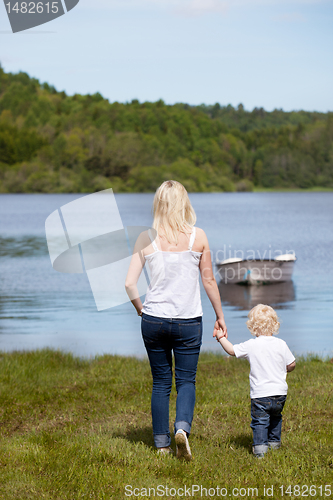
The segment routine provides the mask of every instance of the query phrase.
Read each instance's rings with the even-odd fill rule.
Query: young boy
[[[263,458],[268,449],[278,449],[281,445],[282,411],[286,400],[288,387],[286,380],[287,373],[295,369],[295,358],[284,341],[272,336],[278,333],[280,324],[276,313],[272,307],[258,303],[248,314],[249,319],[246,323],[250,331],[256,338],[233,346],[225,337],[216,336],[225,351],[230,355],[247,359],[250,363],[250,381],[251,415],[252,419],[251,426],[253,433],[253,452],[256,457]]]

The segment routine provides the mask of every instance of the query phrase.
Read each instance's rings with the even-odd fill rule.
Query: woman
[[[138,314],[142,319],[141,325],[143,338],[149,359],[153,380],[153,387],[151,403],[154,441],[160,453],[170,453],[169,408],[169,399],[172,383],[172,350],[175,358],[175,376],[177,395],[175,428],[175,439],[177,447],[177,457],[191,461],[191,453],[188,441],[192,423],[195,401],[195,384],[197,365],[202,339],[202,311],[199,282],[199,270],[201,275],[203,285],[216,314],[214,329],[215,335],[220,329],[227,338],[227,332],[218,289],[213,272],[210,252],[207,238],[203,230],[194,227],[196,216],[184,187],[180,183],[171,180],[163,183],[157,190],[154,198],[153,207],[155,235],[151,230],[143,233],[138,237],[125,284],[126,290]],[[137,290],[137,281],[147,260],[148,261],[151,280],[143,306]]]

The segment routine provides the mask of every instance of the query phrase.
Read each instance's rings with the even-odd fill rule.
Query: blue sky
[[[333,111],[333,0],[80,0],[79,4],[65,15],[49,23],[21,33],[12,34],[4,5],[0,4],[0,61],[6,71],[16,72],[21,70],[70,94],[99,92],[111,101],[125,102],[136,98],[142,101],[155,101],[161,98],[167,103],[184,102],[191,104],[231,104],[236,106],[241,102],[249,111],[258,106],[270,110],[281,108],[285,110]]]

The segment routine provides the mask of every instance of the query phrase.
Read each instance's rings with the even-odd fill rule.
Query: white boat
[[[289,281],[291,278],[296,257],[294,254],[280,255],[273,259],[260,259],[246,260],[238,258],[231,258],[216,262],[218,273],[218,277],[223,283],[256,285],[276,283]]]

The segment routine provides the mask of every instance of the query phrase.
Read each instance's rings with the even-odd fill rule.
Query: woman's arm
[[[213,336],[215,336],[222,328],[223,334],[227,339],[227,329],[224,318],[224,313],[223,315],[221,300],[218,288],[213,272],[210,249],[209,248],[208,240],[203,230],[200,230],[198,235],[203,245],[202,254],[199,267],[201,275],[202,283],[215,312],[216,316],[216,323],[215,321]]]
[[[143,250],[147,245],[147,237],[145,233],[141,233],[138,238],[134,248],[134,250],[130,264],[125,282],[125,288],[128,295],[132,303],[137,311],[138,315],[142,316],[142,304],[137,287],[137,283],[145,263],[144,255]]]

